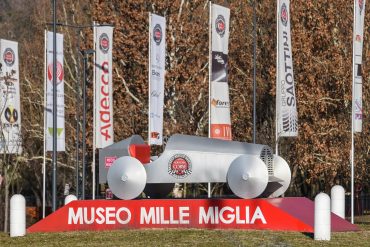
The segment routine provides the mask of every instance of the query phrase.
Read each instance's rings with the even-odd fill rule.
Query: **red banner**
[[[220,199],[216,200],[200,199],[192,199],[138,200],[125,201],[123,200],[103,200],[75,201],[61,208],[52,214],[28,228],[28,232],[51,232],[85,230],[107,230],[132,228],[136,229],[145,228],[195,228],[218,229],[262,229],[292,231],[309,232],[313,232],[313,223],[304,219],[298,214],[302,214],[302,209],[309,217],[307,218],[313,218],[313,212],[306,211],[301,208],[305,203],[308,205],[314,204],[310,200],[303,198],[293,198],[293,200],[288,201],[281,198],[276,199],[256,199],[252,200],[234,199]],[[291,214],[284,209],[284,203],[300,208]],[[282,209],[277,205],[282,204]]]

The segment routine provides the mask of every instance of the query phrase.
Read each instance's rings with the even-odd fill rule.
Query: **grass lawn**
[[[181,230],[177,229],[173,230],[125,230],[94,232],[76,232],[54,233],[37,233],[29,234],[24,237],[10,238],[8,234],[0,233],[0,246],[61,246],[65,247],[74,246],[169,246],[350,246],[354,247],[361,246],[370,246],[370,217],[367,217],[359,226],[362,231],[356,232],[332,233],[332,241],[314,241],[311,236],[302,233],[292,232],[278,232],[266,231],[244,230],[199,230],[195,229]]]

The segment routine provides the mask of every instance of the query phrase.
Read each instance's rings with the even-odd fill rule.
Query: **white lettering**
[[[70,206],[68,213],[68,224],[82,224],[83,222],[83,212],[82,208],[78,208],[76,213],[75,213],[73,208],[71,207]]]
[[[245,222],[246,224],[250,224],[250,211],[248,205],[246,208],[246,218]]]
[[[174,217],[174,211],[173,207],[170,207],[170,224],[179,224],[179,220],[175,220]]]
[[[155,220],[154,224],[160,224],[160,211],[159,207],[156,207],[156,222]]]
[[[222,223],[226,224],[230,224],[234,221],[235,217],[234,213],[233,215],[234,209],[228,206],[224,207],[220,210],[219,216]],[[227,219],[225,219],[223,215],[225,211],[230,211],[230,214],[227,214]]]
[[[107,207],[106,210],[106,224],[115,224],[115,223],[114,219],[110,219],[114,217],[115,217],[115,208],[113,207]]]
[[[116,214],[116,218],[119,223],[122,224],[126,224],[130,222],[131,218],[131,214],[130,210],[129,210],[125,207],[121,207],[121,208],[117,210]],[[127,216],[128,217],[124,220],[121,219],[120,215],[121,211],[122,213],[123,211],[126,212]]]
[[[103,214],[105,210],[103,209],[105,208],[100,207],[98,208],[97,208],[96,212],[97,216],[96,221],[97,224],[103,224],[105,222],[105,218]]]
[[[149,213],[147,213],[145,208],[143,207],[141,207],[140,212],[140,224],[144,224],[145,221],[145,224],[155,224],[155,211],[154,207],[150,207],[149,209]]]
[[[251,220],[251,224],[255,224],[253,223],[258,219],[260,219],[264,225],[265,223],[266,225],[266,221],[262,212],[259,206],[258,205]]]
[[[179,220],[180,224],[189,224],[189,220],[186,220],[184,219],[185,217],[189,217],[189,207],[179,207]]]
[[[203,207],[199,207],[199,216],[198,220],[199,224],[219,224],[219,222],[226,224],[230,224],[234,223],[239,224],[254,224],[256,220],[261,220],[262,224],[266,224],[266,220],[261,210],[258,206],[254,212],[252,219],[250,219],[250,210],[249,206],[245,206],[245,219],[241,214],[241,208],[238,206],[234,207],[226,206],[220,209],[220,211],[218,207],[208,207],[207,209]]]
[[[117,211],[115,207],[109,207],[105,208],[101,207],[96,208],[94,207],[80,207],[82,208],[77,208],[76,213],[73,208],[69,208],[68,217],[68,224],[93,224],[95,223],[100,225],[102,224],[106,224],[110,225],[117,224],[117,222],[121,224],[128,224],[131,220],[131,212],[128,208],[124,207],[119,208]]]
[[[165,219],[164,207],[160,207],[160,211],[161,221],[160,219],[161,224],[169,224],[169,222],[170,221],[166,220]]]
[[[236,212],[235,214],[236,218],[235,216],[236,220],[236,224],[245,224],[245,220],[242,220],[240,217],[240,208],[238,207],[236,207]]]
[[[88,208],[84,208],[84,214],[83,216],[84,220],[84,224],[92,224],[94,222],[95,218],[95,209],[93,206],[90,210],[90,221],[88,218]]]
[[[214,212],[215,210],[215,224],[219,224],[219,208],[217,207],[216,206]]]
[[[95,223],[100,225],[105,224],[109,225],[118,224],[129,224],[132,218],[132,215],[130,209],[126,207],[115,208],[115,207],[81,207],[76,209],[72,208],[68,208],[68,224],[81,224],[93,224]],[[239,224],[255,224],[259,219],[262,224],[267,224],[267,222],[260,207],[258,205],[255,210],[251,212],[249,206],[245,206],[245,217],[241,212],[241,208],[238,206],[233,207],[227,206],[220,208],[216,206],[214,207],[199,207],[199,216],[198,220],[199,224]],[[190,207],[179,207],[178,209],[173,207],[148,207],[150,208],[140,207],[140,224],[160,224],[165,225],[174,224],[190,224]]]
[[[206,214],[205,209],[204,207],[200,207],[199,212],[199,224],[203,224],[204,221],[204,224],[208,224],[210,220],[212,225],[213,223],[214,225],[214,215],[215,217],[214,211],[214,207],[209,207],[207,212]]]
[[[168,212],[166,207],[151,207],[147,210],[144,206],[140,210],[140,224],[161,224],[165,225],[172,224],[189,224],[189,219],[186,219],[186,217],[189,217],[189,207],[179,207],[179,210],[178,215],[175,216],[175,211],[174,207],[169,207],[169,212]],[[170,215],[166,217],[166,212]]]

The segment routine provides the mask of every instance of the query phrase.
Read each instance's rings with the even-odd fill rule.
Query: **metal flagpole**
[[[94,108],[93,113],[93,152],[92,171],[92,199],[95,200],[95,196],[96,192],[95,193],[96,181],[95,172],[96,166],[95,168],[96,156],[96,132],[95,134],[96,128],[96,116],[95,112],[96,100],[96,91],[95,93],[96,88],[95,81],[96,83],[95,62],[95,52],[93,55],[94,60],[93,79],[93,104]],[[93,36],[93,46],[95,50],[96,36],[95,38],[96,32],[95,20],[93,23],[93,28],[94,32]]]
[[[87,59],[87,55],[83,50],[83,117],[82,136],[82,185],[82,200],[85,200],[85,190],[86,170],[86,79]]]
[[[351,222],[353,225],[354,221],[354,104],[355,98],[354,87],[354,83],[355,63],[355,57],[354,55],[355,51],[354,42],[353,42],[355,34],[356,6],[355,7],[356,1],[357,0],[354,0],[353,13],[354,22],[353,23],[353,38],[352,40],[353,44],[353,48],[352,75],[352,100],[351,121],[351,152],[350,156],[351,168]]]
[[[253,143],[256,143],[256,41],[256,0],[254,1],[253,18],[253,27],[254,25],[253,40],[254,43],[253,48]]]
[[[280,2],[279,0],[277,1],[276,22],[277,29],[276,38],[276,51],[277,49],[276,58],[276,89],[278,86],[279,80],[278,76],[279,72],[278,73],[279,67],[279,20],[278,22],[279,14],[279,6]],[[276,93],[276,98],[275,102],[276,102],[275,121],[275,154],[278,155],[278,138],[279,140],[278,131],[278,120],[279,122],[278,115],[278,107],[281,107],[277,104],[280,102],[277,97],[278,97],[278,93]]]
[[[149,11],[149,46],[148,50],[149,52],[149,56],[148,61],[149,59],[148,77],[149,82],[148,89],[149,90],[148,93],[148,145],[152,144],[151,143],[150,130],[151,119],[150,115],[151,111],[151,96],[150,98],[151,90],[151,52],[151,14]]]
[[[211,138],[211,83],[212,63],[212,3],[213,2],[209,1],[209,94],[208,113],[209,113],[208,120],[209,118],[208,125],[208,137]],[[209,181],[208,186],[208,198],[211,198],[211,184]]]
[[[353,225],[354,221],[354,143],[353,122],[353,102],[352,103],[352,111],[351,118],[352,116],[351,131],[351,152],[350,156],[351,164],[351,222]],[[352,95],[352,102],[353,100],[354,102],[353,92]]]
[[[57,204],[56,206],[57,195],[56,197],[57,189],[56,191],[57,184],[56,179],[57,181],[57,111],[56,113],[57,107],[57,97],[56,92],[57,94],[56,85],[57,85],[56,80],[56,74],[57,62],[56,55],[57,57],[56,46],[56,0],[53,0],[53,78],[53,132],[53,174],[52,195],[52,211],[54,212],[56,209]]]
[[[87,63],[88,55],[94,53],[94,50],[84,50],[83,52],[82,50],[83,58],[83,116],[82,137],[82,200],[85,200],[85,196],[86,174],[86,119],[87,101],[86,103],[87,97],[86,93],[87,81]]]
[[[79,130],[80,122],[79,108],[80,106],[80,56],[80,36],[81,28],[77,28],[77,64],[76,77],[77,81],[76,86],[76,167],[75,165],[76,173],[76,196],[78,200],[79,198],[79,190],[80,192],[79,185],[80,180],[79,169],[79,134],[80,128]]]
[[[47,79],[46,75],[47,71],[47,61],[46,63],[47,55],[47,32],[45,29],[44,36],[44,134],[43,132],[44,137],[43,152],[43,164],[42,168],[43,178],[43,182],[42,211],[43,218],[45,218],[45,209],[46,181],[46,130],[46,117],[47,111],[46,113],[47,105],[46,106],[47,99],[46,101],[47,93],[46,94],[47,86]]]

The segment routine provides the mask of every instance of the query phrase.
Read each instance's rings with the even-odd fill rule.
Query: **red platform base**
[[[306,198],[276,198],[274,199],[255,199],[251,200],[237,199],[169,199],[155,200],[151,199],[126,201],[120,200],[101,200],[75,201],[59,209],[44,219],[38,222],[27,229],[27,233],[38,232],[58,232],[65,231],[131,229],[152,228],[193,228],[216,229],[260,229],[286,231],[313,232],[314,228],[314,203]],[[358,231],[357,227],[331,213],[332,225],[332,231]]]

